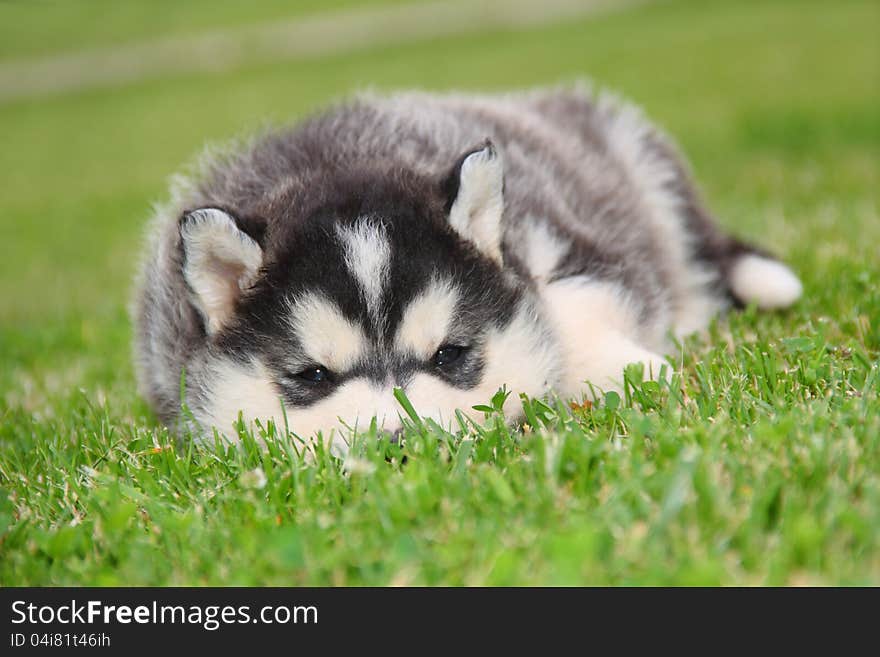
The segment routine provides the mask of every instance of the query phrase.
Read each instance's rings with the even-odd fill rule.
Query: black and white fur
[[[136,358],[142,392],[165,423],[176,426],[181,416],[180,380],[185,372],[185,401],[202,431],[215,427],[229,436],[241,410],[246,421],[287,418],[289,428],[302,437],[344,435],[343,427],[366,427],[374,416],[388,432],[401,426],[393,389],[400,386],[420,413],[449,423],[455,410],[486,402],[502,384],[517,393],[578,396],[590,388],[619,389],[625,365],[640,361],[656,376],[670,347],[669,336],[696,332],[732,303],[769,309],[788,306],[801,295],[801,282],[784,264],[721,231],[706,211],[675,148],[629,104],[577,88],[489,96],[404,93],[388,97],[364,95],[291,128],[264,135],[242,149],[211,158],[195,181],[177,185],[174,201],[156,217],[135,303]]]

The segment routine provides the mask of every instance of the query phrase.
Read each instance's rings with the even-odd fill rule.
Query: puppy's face
[[[206,347],[189,402],[198,421],[227,433],[241,412],[246,420],[273,418],[282,424],[282,404],[289,429],[305,439],[318,433],[344,435],[348,428],[366,428],[374,417],[386,432],[399,429],[402,410],[393,395],[395,387],[403,390],[419,413],[449,424],[457,408],[467,412],[474,404],[486,402],[501,386],[534,395],[546,391],[556,368],[553,340],[544,329],[528,291],[501,267],[500,231],[503,177],[500,158],[490,145],[466,155],[441,184],[384,189],[380,181],[354,183],[272,234],[253,239],[233,214],[209,207],[187,214],[181,223],[185,278],[204,323]]]

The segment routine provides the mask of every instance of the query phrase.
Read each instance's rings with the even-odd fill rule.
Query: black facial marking
[[[332,383],[334,377],[327,368],[321,365],[307,367],[296,374],[297,378],[309,384],[318,385],[326,383]]]
[[[432,361],[435,366],[440,368],[447,367],[456,363],[466,351],[467,347],[446,344],[440,347],[434,355]]]
[[[295,372],[276,372],[274,379],[275,386],[287,407],[296,408],[307,407],[318,402],[336,391],[340,382],[336,377],[332,379],[326,376],[315,378],[314,373],[320,368],[311,368]]]
[[[423,364],[420,370],[436,377],[442,380],[449,385],[464,390],[472,389],[480,383],[485,362],[482,346],[468,347],[461,347],[443,346],[436,352],[429,362]]]
[[[458,389],[472,389],[480,383],[485,364],[484,343],[488,331],[508,325],[523,293],[495,265],[449,226],[444,197],[438,192],[437,181],[409,172],[394,171],[393,175],[380,172],[356,178],[330,177],[326,182],[333,186],[316,200],[290,199],[288,207],[274,209],[290,216],[271,224],[275,233],[265,234],[265,265],[255,286],[243,295],[236,319],[217,336],[216,347],[244,362],[256,355],[266,364],[287,407],[308,407],[332,395],[350,381],[358,378],[381,384],[405,388],[416,374],[429,374]],[[366,353],[346,371],[330,371],[303,350],[290,324],[290,302],[305,294],[313,294],[331,301],[345,318],[364,330],[369,346]],[[448,280],[456,289],[459,300],[445,343],[437,345],[438,358],[420,358],[395,352],[394,338],[409,304],[437,280]],[[349,227],[365,218],[382,223],[390,248],[388,286],[383,290],[380,322],[369,313],[359,285],[345,265],[345,252],[337,237],[337,226]]]

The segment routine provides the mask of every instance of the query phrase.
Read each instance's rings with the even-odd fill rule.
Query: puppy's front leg
[[[576,396],[590,390],[590,385],[605,391],[613,390],[619,392],[623,390],[625,366],[634,363],[643,363],[645,378],[659,379],[663,367],[668,374],[673,369],[663,356],[640,344],[635,337],[637,331],[634,317],[621,290],[615,285],[577,277],[553,282],[543,289],[548,314],[562,349],[564,364],[564,372],[560,379],[558,392],[564,396]]]
[[[587,335],[583,335],[579,345],[572,345],[564,383],[565,395],[578,395],[590,389],[590,385],[601,390],[622,392],[624,385],[624,371],[627,366],[634,363],[642,363],[644,367],[644,375],[645,379],[659,380],[662,372],[668,377],[673,368],[669,364],[662,355],[653,352],[636,343],[623,334],[612,329],[604,331],[594,331]]]

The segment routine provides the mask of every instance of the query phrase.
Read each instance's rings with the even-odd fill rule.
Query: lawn
[[[297,61],[245,63],[233,70],[181,75],[0,103],[0,585],[8,585],[715,584],[880,584],[880,39],[880,4],[874,0],[730,1],[669,0],[546,27],[474,34]],[[587,77],[635,99],[680,142],[715,213],[737,235],[760,242],[786,258],[805,280],[805,298],[785,313],[735,312],[681,347],[682,376],[664,388],[633,378],[626,395],[589,408],[558,400],[523,400],[528,425],[510,427],[491,413],[485,429],[448,434],[413,417],[404,448],[363,435],[344,461],[322,452],[305,459],[294,440],[271,427],[234,445],[178,443],[157,422],[135,392],[126,306],[151,203],[163,200],[169,175],[185,166],[205,144],[301,116],[358,88],[504,89]],[[58,49],[88,48],[203,29],[195,8],[144,22],[145,1],[97,28],[92,13],[53,5],[0,6],[0,26],[16,15],[22,30],[4,41],[0,61],[22,61]],[[223,2],[204,27],[225,29],[313,10],[316,1],[290,12],[276,1],[251,10]]]

